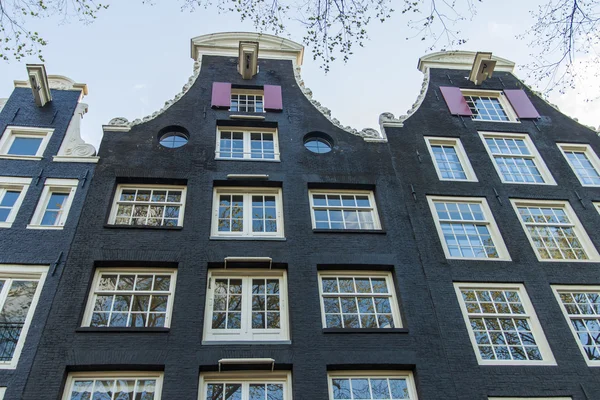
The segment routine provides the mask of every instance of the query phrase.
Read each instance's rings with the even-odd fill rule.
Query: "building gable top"
[[[429,54],[420,58],[417,67],[421,72],[425,73],[425,70],[429,68],[451,69],[466,70],[471,70],[477,53],[470,51],[443,51]],[[515,63],[506,59],[495,56],[492,56],[492,60],[496,61],[495,71],[513,72],[515,65]]]

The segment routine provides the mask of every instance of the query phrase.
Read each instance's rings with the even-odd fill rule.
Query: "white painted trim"
[[[5,393],[7,388],[5,387],[0,387],[0,400],[3,400],[4,398]]]
[[[417,68],[422,72],[429,68],[446,69],[471,70],[477,53],[472,51],[442,51],[440,52],[435,52],[424,56],[419,59]],[[513,72],[515,63],[506,59],[495,56],[492,56],[492,60],[496,61],[495,71],[506,72]]]
[[[46,149],[48,143],[55,129],[45,128],[40,128],[16,126],[7,126],[0,140],[0,158],[10,159],[31,160],[41,160]],[[14,141],[16,136],[23,137],[41,137],[42,140],[35,155],[33,156],[13,155],[7,154]]]
[[[440,181],[453,181],[474,182],[478,182],[476,175],[461,141],[459,138],[445,137],[438,137],[424,136],[432,161]],[[443,178],[432,148],[432,145],[453,146],[466,176],[466,179],[453,179]]]
[[[509,120],[510,121],[497,121],[477,119],[473,118],[475,115],[472,116],[472,120],[474,121],[486,123],[488,122],[499,123],[520,123],[520,122],[512,106],[506,97],[503,91],[495,90],[471,89],[464,89],[460,88],[461,92],[464,96],[487,97],[492,97],[498,99],[503,109]]]
[[[579,219],[568,201],[558,200],[549,200],[515,199],[513,197],[510,201],[518,219],[539,262],[573,262],[584,263],[600,261],[600,255],[593,244],[583,225]],[[582,245],[585,252],[589,260],[555,259],[542,259],[539,254],[525,223],[520,216],[518,209],[519,206],[548,207],[558,207],[564,209],[571,222],[578,239]]]
[[[277,128],[260,128],[238,127],[217,126],[215,152],[215,160],[240,161],[260,161],[275,162],[280,161],[278,130]],[[274,158],[272,159],[258,158],[251,158],[251,133],[268,133],[273,134]],[[221,157],[220,142],[222,132],[241,133],[243,134],[243,158],[229,158]]]
[[[210,383],[241,383],[243,386],[242,400],[248,400],[248,395],[247,391],[249,383],[268,383],[283,384],[284,390],[284,395],[283,400],[292,400],[292,392],[293,394],[291,372],[287,371],[233,371],[231,372],[206,372],[200,374],[198,400],[211,400],[206,398],[206,385]]]
[[[96,158],[96,149],[92,145],[85,142],[81,137],[81,121],[85,113],[87,113],[88,105],[84,103],[78,103],[77,107],[71,119],[57,155],[53,158],[54,160],[64,158],[71,158],[84,159],[85,157]]]
[[[33,216],[27,229],[51,229],[49,230],[63,229],[68,217],[69,212],[79,183],[79,179],[68,179],[46,178],[44,185],[44,187]],[[58,221],[58,225],[48,226],[50,225],[41,225],[41,222],[51,196],[53,192],[62,193],[67,193],[69,194],[63,207]]]
[[[328,386],[329,400],[334,400],[333,389],[333,385],[332,383],[333,379],[345,379],[368,378],[375,379],[379,378],[400,379],[406,379],[410,400],[418,400],[417,392],[413,374],[411,371],[386,371],[368,370],[360,371],[354,370],[356,371],[342,371],[328,372],[327,376],[328,380]]]
[[[530,299],[523,284],[515,283],[495,283],[455,282],[454,287],[469,337],[479,365],[497,365],[541,366],[555,366],[556,362]],[[461,289],[484,290],[492,290],[496,289],[517,291],[519,295],[526,314],[515,315],[519,317],[528,317],[533,335],[543,359],[539,361],[533,360],[482,360],[469,318],[469,314],[462,296]],[[473,314],[485,316],[487,314]],[[504,315],[502,314],[488,314],[491,315]]]
[[[31,178],[17,177],[12,177],[0,176],[0,201],[1,201],[6,190],[19,190],[20,194],[12,208],[6,221],[0,223],[0,228],[11,228],[13,223],[25,197],[32,179]]]
[[[155,393],[154,400],[161,400],[162,396],[163,372],[133,371],[112,371],[110,372],[82,372],[70,373],[67,378],[63,395],[62,400],[71,400],[71,392],[75,381],[85,379],[91,380],[96,379],[121,379],[125,378],[132,379],[145,379],[156,380]]]
[[[53,161],[56,162],[64,162],[85,163],[90,163],[94,164],[98,163],[100,158],[96,156],[89,156],[91,157],[85,156],[80,157],[78,156],[53,156]]]
[[[381,230],[381,224],[373,191],[361,190],[330,190],[326,189],[322,190],[318,189],[311,189],[309,192],[309,198],[310,202],[312,227],[314,229],[329,229],[327,228],[316,228],[314,197],[314,195],[320,195],[318,194],[329,195],[364,195],[368,196],[371,207],[370,207],[372,215],[374,228],[376,230]],[[359,210],[364,208],[354,207],[318,206],[315,208],[324,209],[338,209]]]
[[[551,173],[530,137],[528,134],[522,133],[508,133],[485,131],[478,131],[479,135],[499,177],[503,183],[510,184],[551,185],[557,185]],[[528,159],[532,159],[538,170],[544,179],[544,183],[526,182],[511,182],[505,181],[504,177],[495,159],[495,155],[491,151],[487,143],[486,138],[496,138],[519,139],[523,139],[532,156],[508,155],[510,154],[503,155],[497,154],[500,156]]]
[[[581,185],[585,187],[600,187],[600,185],[584,184],[581,178],[577,173],[574,167],[568,159],[564,151],[569,151],[580,152],[584,153],[596,171],[600,174],[600,160],[595,152],[592,147],[588,144],[566,143],[557,143],[557,145],[570,168],[578,179]]]

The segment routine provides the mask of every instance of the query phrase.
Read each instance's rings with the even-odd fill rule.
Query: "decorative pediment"
[[[421,72],[425,73],[426,69],[431,68],[470,70],[471,70],[477,53],[470,51],[445,51],[429,54],[419,59],[418,68]],[[492,56],[492,60],[496,62],[495,70],[505,72],[513,72],[515,65],[515,63],[506,59],[495,56]]]

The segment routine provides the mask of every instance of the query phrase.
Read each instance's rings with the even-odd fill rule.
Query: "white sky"
[[[236,14],[219,14],[214,10],[200,9],[193,13],[180,11],[179,2],[156,0],[154,6],[142,5],[140,1],[110,2],[111,6],[93,24],[83,25],[75,21],[62,25],[58,19],[45,19],[30,27],[40,33],[50,44],[43,50],[48,74],[63,75],[88,85],[90,93],[84,100],[90,106],[82,125],[83,138],[98,147],[102,133],[101,126],[114,117],[122,116],[132,120],[151,114],[176,95],[192,74],[193,61],[190,57],[190,38],[204,34],[226,31],[254,31],[251,23],[241,23]],[[417,39],[405,40],[414,33],[406,27],[406,16],[396,13],[384,24],[375,22],[368,28],[370,40],[363,49],[358,47],[348,63],[336,62],[327,75],[312,58],[310,49],[306,49],[302,76],[306,84],[313,92],[314,98],[332,110],[332,115],[343,124],[359,129],[370,127],[378,129],[378,115],[383,112],[391,112],[397,116],[406,113],[418,96],[423,76],[416,68],[419,57],[429,52],[426,43]],[[528,64],[530,51],[525,41],[516,39],[531,23],[525,4],[531,9],[543,0],[505,0],[498,2],[484,2],[478,5],[478,13],[474,20],[461,22],[462,35],[469,42],[460,49],[478,51],[491,51],[496,55],[517,62],[517,67]],[[564,113],[594,127],[600,126],[600,101],[586,102],[600,83],[594,84],[588,80],[579,94],[573,91],[563,95],[555,94],[550,98]],[[13,89],[13,81],[26,79],[25,62],[36,63],[40,61],[33,57],[21,62],[0,62],[0,98],[9,96]],[[302,30],[294,30],[289,38],[301,43]],[[517,75],[524,80],[526,72],[517,70]]]

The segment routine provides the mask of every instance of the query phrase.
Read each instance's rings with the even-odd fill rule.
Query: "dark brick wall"
[[[0,114],[0,135],[8,125],[34,127],[53,128],[54,132],[43,155],[43,159],[34,161],[0,159],[0,176],[32,177],[32,182],[11,228],[0,229],[0,264],[52,265],[63,251],[62,261],[58,266],[53,276],[51,267],[43,287],[16,370],[0,370],[0,386],[7,386],[6,400],[21,398],[50,308],[76,228],[83,203],[94,169],[94,164],[52,162],[52,156],[57,154],[77,104],[80,92],[72,91],[52,90],[53,101],[42,108],[36,106],[30,89],[16,88]],[[32,217],[43,189],[45,178],[82,178],[87,170],[88,174],[87,184],[79,184],[65,225],[63,230],[31,230],[26,228]],[[38,175],[40,179],[36,185]]]

